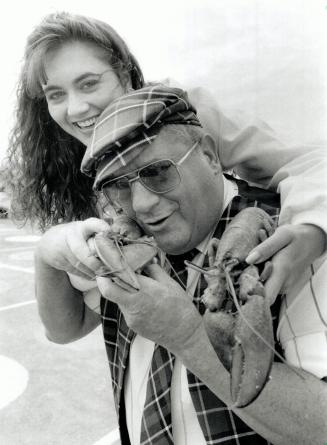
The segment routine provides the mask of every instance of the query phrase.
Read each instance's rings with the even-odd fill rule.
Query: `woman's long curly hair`
[[[23,65],[17,91],[16,122],[10,137],[8,153],[5,162],[5,176],[12,203],[11,214],[15,221],[37,223],[40,229],[44,230],[51,225],[97,215],[96,203],[98,199],[92,189],[93,180],[80,172],[80,166],[86,147],[80,142],[62,130],[49,115],[47,104],[41,87],[46,81],[44,58],[48,51],[56,49],[66,42],[79,40],[93,43],[99,46],[124,86],[129,78],[134,89],[142,88],[144,82],[142,73],[137,62],[120,36],[107,24],[97,20],[67,13],[49,14],[32,33],[27,41]]]

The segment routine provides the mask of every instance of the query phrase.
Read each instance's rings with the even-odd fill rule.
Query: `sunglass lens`
[[[172,189],[178,185],[180,180],[179,174],[177,169],[175,165],[169,160],[161,160],[141,169],[139,172],[140,179],[145,186],[146,187],[155,192],[162,193],[166,192]]]
[[[118,201],[122,201],[128,199],[130,196],[130,187],[128,179],[123,177],[116,181],[111,182],[103,188],[103,190],[106,196],[113,202]]]

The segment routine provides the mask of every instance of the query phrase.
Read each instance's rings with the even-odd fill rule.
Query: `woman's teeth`
[[[96,117],[93,118],[78,122],[76,122],[76,125],[80,128],[87,128],[94,125],[95,121],[96,121]]]

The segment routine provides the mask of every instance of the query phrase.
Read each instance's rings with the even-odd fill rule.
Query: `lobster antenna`
[[[173,272],[175,277],[178,281],[182,288],[186,291],[186,287],[185,285],[179,277],[177,272],[172,265],[172,264],[166,256],[165,260],[170,267],[171,271]]]
[[[269,349],[273,351],[276,356],[290,369],[295,373],[302,379],[305,380],[305,379],[293,366],[288,363],[287,362],[282,355],[278,353],[272,345],[262,337],[262,336],[251,324],[244,315],[241,309],[241,307],[238,301],[232,280],[231,280],[229,272],[225,269],[224,269],[226,277],[226,280],[235,305],[237,309],[239,314],[245,322],[250,329],[258,336]]]
[[[186,266],[205,275],[212,276],[216,276],[216,271],[215,273],[214,269],[208,269],[208,270],[202,267],[198,266],[191,262],[187,260],[185,260],[185,262]]]
[[[193,296],[187,291],[187,287],[182,281],[178,275],[177,271],[176,271],[167,257],[166,256],[165,260],[169,266],[175,277],[183,289],[186,291],[187,295],[193,298]],[[192,263],[186,260],[185,259],[184,263],[186,266],[192,268],[198,272],[202,273],[206,273],[204,269],[195,265]]]

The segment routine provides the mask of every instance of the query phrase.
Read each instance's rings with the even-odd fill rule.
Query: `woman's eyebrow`
[[[51,91],[60,89],[60,87],[59,86],[51,85],[42,85],[42,89],[45,94],[50,92]]]
[[[73,83],[76,84],[88,77],[91,76],[99,76],[99,77],[104,73],[87,72],[85,73],[84,73],[74,79],[73,78]],[[43,91],[44,93],[48,93],[50,91],[58,89],[61,89],[61,87],[56,85],[53,85],[49,84],[51,85],[46,85],[42,86]]]
[[[86,78],[90,76],[96,76],[100,77],[103,73],[87,72],[85,73],[84,73],[73,80],[73,83],[78,83]]]

